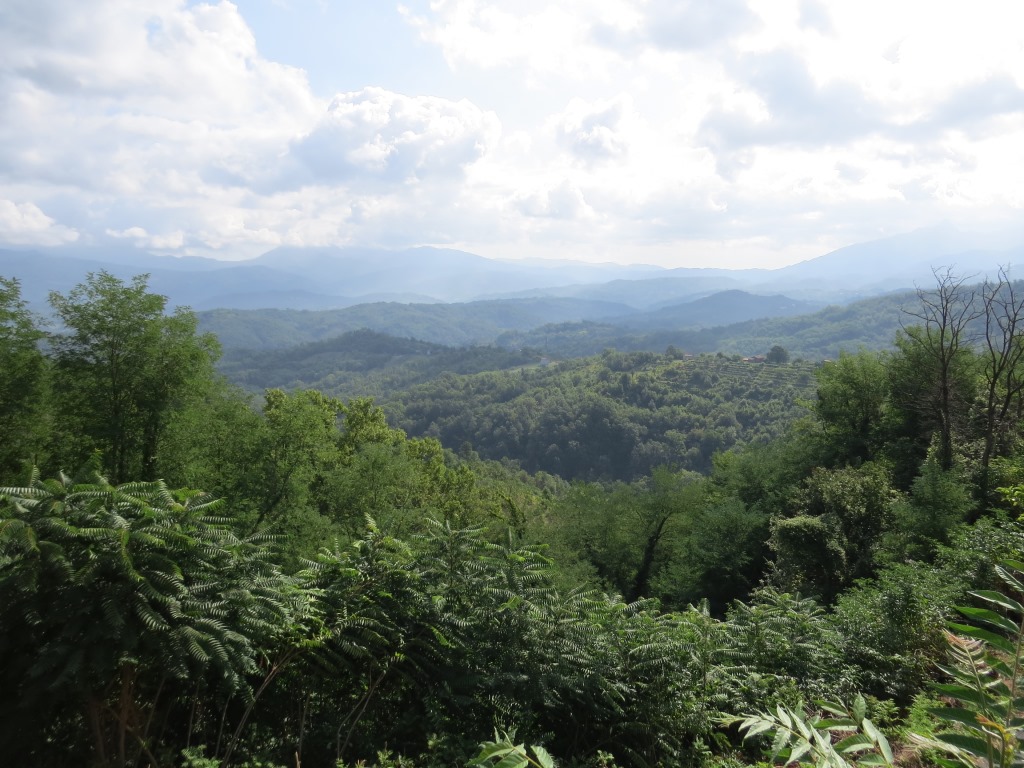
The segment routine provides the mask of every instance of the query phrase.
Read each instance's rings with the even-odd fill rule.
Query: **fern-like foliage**
[[[556,768],[556,762],[547,750],[538,745],[533,745],[528,748],[523,744],[514,744],[514,734],[504,734],[496,733],[494,740],[481,744],[480,752],[466,764],[470,768]]]
[[[303,602],[290,580],[279,573],[263,548],[239,539],[217,514],[219,503],[201,494],[174,494],[161,482],[111,484],[98,475],[88,484],[64,476],[43,480],[36,473],[28,487],[0,487],[0,624],[6,628],[0,639],[0,658],[6,659],[0,680],[9,695],[0,706],[0,746],[33,740],[25,735],[22,713],[39,722],[39,712],[62,706],[87,710],[94,723],[94,748],[101,761],[115,752],[122,763],[136,753],[124,746],[129,737],[134,749],[148,749],[146,731],[155,720],[155,708],[174,706],[176,693],[206,679],[224,695],[252,699],[251,677],[260,671],[261,651],[275,646],[303,614]]]
[[[925,746],[940,750],[954,761],[971,766],[983,764],[992,768],[1009,768],[1024,765],[1024,751],[1020,742],[1024,739],[1024,610],[1019,598],[1024,594],[1024,562],[1009,559],[995,569],[1007,591],[985,590],[970,593],[984,605],[957,607],[971,623],[952,623],[947,634],[950,663],[940,667],[949,680],[935,685],[938,692],[956,702],[953,706],[931,709],[932,714],[948,725],[948,729],[931,737],[916,736],[915,740]]]
[[[857,766],[894,766],[894,757],[887,739],[866,716],[866,706],[863,697],[858,697],[850,709],[836,703],[818,702],[819,711],[806,714],[801,709],[779,705],[774,709],[725,720],[727,724],[737,724],[748,740],[763,734],[771,736],[771,760],[786,765],[797,764],[814,766],[818,768],[853,768]]]
[[[722,641],[721,662],[731,677],[733,702],[729,711],[736,713],[767,702],[821,699],[847,699],[855,693],[849,682],[854,675],[846,663],[840,645],[840,636],[823,608],[812,599],[767,588],[756,591],[749,602],[736,602],[730,607],[724,626],[725,636]]]

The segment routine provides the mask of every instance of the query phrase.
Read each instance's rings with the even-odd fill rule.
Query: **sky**
[[[133,246],[162,254],[241,259],[282,246],[444,246],[498,258],[555,258],[678,266],[775,267],[813,257],[842,246],[943,223],[976,230],[1018,226],[1024,219],[1024,5],[1020,0],[406,0],[240,0],[236,3],[177,0],[0,0],[0,244],[7,246]]]

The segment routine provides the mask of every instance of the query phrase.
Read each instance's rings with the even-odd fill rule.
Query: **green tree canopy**
[[[60,433],[56,458],[63,466],[77,467],[94,451],[100,452],[105,470],[113,482],[134,478],[153,479],[160,440],[169,414],[213,379],[213,364],[220,351],[212,335],[198,335],[195,314],[182,308],[167,316],[165,297],[147,292],[147,275],[139,275],[127,284],[105,271],[89,274],[88,279],[65,295],[53,291],[49,298],[62,327],[51,339],[55,364],[55,389]]]
[[[249,675],[256,672],[257,648],[270,651],[297,609],[288,580],[270,563],[266,549],[238,539],[216,513],[217,503],[196,493],[178,499],[161,483],[132,483],[113,486],[99,476],[93,483],[77,484],[66,477],[41,482],[37,477],[29,487],[0,488],[0,653],[0,686],[9,694],[0,701],[0,753],[9,754],[17,742],[33,753],[87,746],[60,743],[59,724],[85,718],[97,763],[127,765],[145,752],[150,764],[158,764],[149,751],[157,712],[167,712],[204,685],[220,696],[252,697]]]
[[[47,365],[38,345],[44,335],[21,299],[18,281],[0,277],[0,436],[0,475],[9,477],[26,465],[41,460],[40,452],[47,432],[47,419],[45,411],[45,398],[47,390]]]

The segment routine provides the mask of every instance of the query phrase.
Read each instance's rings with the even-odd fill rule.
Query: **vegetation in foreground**
[[[47,336],[22,306],[13,280],[0,283],[0,472],[0,689],[0,757],[28,766],[397,765],[684,765],[803,761],[820,765],[937,763],[944,754],[968,765],[1018,762],[1022,531],[1015,521],[1024,465],[1020,451],[1022,298],[1006,280],[973,288],[946,274],[922,297],[891,353],[846,354],[815,372],[818,397],[784,436],[718,456],[706,475],[668,465],[630,483],[575,483],[443,449],[436,439],[407,437],[368,399],[343,402],[313,391],[268,391],[258,404],[217,380],[215,340],[198,334],[189,312],[167,316],[142,279],[126,284],[102,273],[53,302],[62,330]]]

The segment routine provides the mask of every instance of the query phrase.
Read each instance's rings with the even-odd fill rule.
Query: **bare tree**
[[[971,324],[982,316],[985,310],[983,302],[979,302],[976,290],[966,283],[972,277],[956,275],[950,268],[933,270],[937,286],[931,290],[917,289],[919,304],[917,310],[903,309],[904,314],[921,322],[920,329],[909,328],[901,323],[906,338],[922,355],[934,378],[926,403],[920,404],[933,414],[937,421],[939,434],[939,462],[943,470],[951,470],[953,463],[953,437],[956,423],[964,413],[958,406],[962,398],[959,391],[957,374],[961,360],[970,354],[976,339],[972,334]]]
[[[987,471],[992,458],[1007,451],[1010,429],[1018,422],[1015,407],[1019,410],[1024,384],[1024,291],[1009,279],[1008,268],[1000,267],[996,280],[983,283],[980,296],[984,311],[984,335],[982,347],[985,406],[984,417],[984,447],[982,456],[983,492],[987,492]]]

